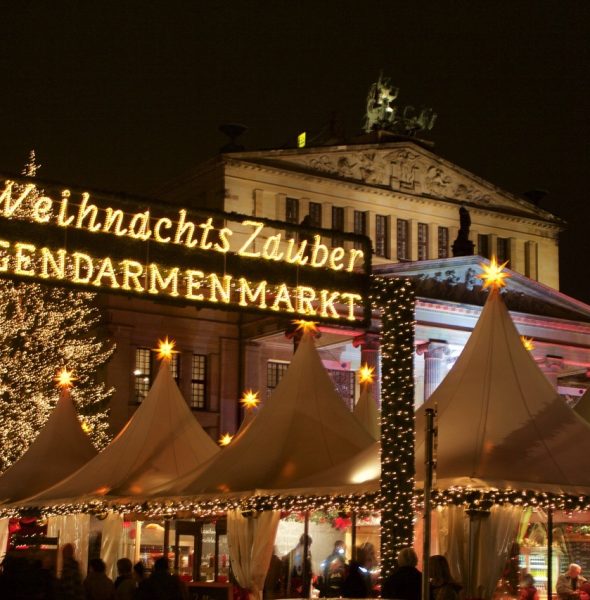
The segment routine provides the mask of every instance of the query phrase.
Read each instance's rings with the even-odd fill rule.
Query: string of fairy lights
[[[370,297],[373,307],[381,312],[381,363],[382,367],[381,398],[381,565],[383,576],[387,575],[394,569],[397,553],[402,548],[411,546],[413,541],[414,496],[414,385],[413,372],[414,330],[414,292],[409,280],[374,277]]]

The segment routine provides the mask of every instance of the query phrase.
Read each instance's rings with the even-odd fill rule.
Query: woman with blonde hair
[[[408,547],[400,550],[397,556],[397,566],[391,574],[383,581],[382,592],[382,598],[387,598],[405,600],[421,600],[422,573],[417,569],[418,558],[413,548]]]

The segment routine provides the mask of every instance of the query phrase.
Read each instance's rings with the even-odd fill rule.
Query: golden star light
[[[491,257],[490,264],[480,263],[480,265],[484,272],[476,276],[483,280],[483,289],[490,287],[494,289],[499,289],[506,285],[505,279],[512,276],[510,274],[504,271],[504,269],[508,263],[507,261],[500,265],[498,264],[495,256]]]
[[[75,379],[72,374],[65,367],[60,370],[55,378],[56,383],[57,382],[58,386],[64,388],[68,388],[72,386]]]
[[[175,350],[174,350],[176,343],[174,340],[169,340],[167,335],[164,340],[158,340],[158,348],[156,349],[157,353],[157,358],[161,360],[166,359],[171,359],[173,354],[179,353]]]
[[[220,446],[228,446],[234,437],[229,433],[225,433],[220,437],[218,442]]]
[[[317,326],[317,322],[308,321],[304,320],[296,320],[292,322],[297,326],[297,331],[302,331],[303,335],[309,332],[314,333],[318,332]]]
[[[256,408],[260,403],[260,399],[257,392],[251,390],[247,390],[243,395],[240,401],[243,406],[248,409]]]
[[[535,349],[533,338],[528,338],[524,336],[521,336],[521,340],[526,350],[531,351]]]
[[[366,363],[362,365],[359,371],[359,383],[363,384],[364,383],[368,384],[372,384],[374,380],[374,376],[375,368],[370,366]]]
[[[88,422],[87,421],[83,421],[81,424],[81,427],[84,432],[88,434],[89,433],[93,430],[93,426]]]

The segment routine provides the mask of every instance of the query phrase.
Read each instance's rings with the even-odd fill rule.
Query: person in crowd
[[[418,558],[413,548],[408,547],[400,550],[397,556],[397,566],[393,571],[383,582],[382,590],[381,594],[382,598],[406,600],[421,600],[422,573],[417,569]]]
[[[146,571],[144,563],[141,560],[133,565],[133,577],[135,581],[137,588],[140,583],[146,579]]]
[[[282,558],[283,568],[283,579],[284,597],[292,598],[297,597],[309,597],[312,578],[311,548],[312,538],[308,535],[302,534],[297,545],[286,555]],[[305,550],[307,540],[307,556],[305,556]]]
[[[141,582],[138,587],[136,598],[139,600],[159,600],[163,599],[170,600],[188,600],[188,592],[185,585],[180,578],[174,575],[169,572],[169,562],[167,558],[163,556],[155,560],[152,574]]]
[[[521,584],[519,590],[519,600],[539,600],[539,595],[535,583],[533,576],[529,574],[525,574],[522,578]]]
[[[432,555],[429,560],[430,583],[431,595],[431,600],[458,600],[459,596],[459,592],[463,587],[453,579],[447,560],[443,555]]]
[[[579,596],[579,588],[587,581],[581,574],[582,570],[581,566],[575,563],[571,563],[566,572],[558,577],[556,585],[556,589],[559,600],[578,600]]]
[[[132,574],[133,566],[131,560],[127,558],[121,558],[116,563],[118,575],[114,583],[115,593],[115,600],[133,600],[137,586]]]
[[[366,566],[367,562],[367,557],[361,547],[356,548],[356,557],[351,560],[348,566],[346,576],[342,586],[342,596],[348,598],[369,598],[372,594],[371,570]]]
[[[83,583],[86,600],[113,600],[115,591],[113,581],[106,575],[106,566],[103,560],[99,558],[94,558],[89,561],[89,569],[88,574]]]
[[[342,589],[346,576],[346,562],[345,558],[346,548],[345,543],[341,540],[336,541],[332,552],[321,564],[321,574],[322,580],[320,588],[320,595],[323,597],[338,597],[342,596]]]
[[[276,546],[275,545],[271,558],[264,584],[263,593],[263,598],[266,600],[272,600],[281,597],[282,581],[282,562],[278,554]]]
[[[77,560],[75,558],[75,552],[73,544],[67,543],[62,548],[62,570],[58,585],[58,593],[57,595],[60,600],[84,600],[84,589],[82,583],[82,578]]]

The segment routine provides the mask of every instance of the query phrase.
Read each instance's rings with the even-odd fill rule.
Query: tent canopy
[[[120,433],[102,452],[76,472],[56,485],[29,499],[28,504],[49,504],[61,499],[73,500],[90,496],[147,496],[155,488],[193,471],[205,461],[218,452],[219,448],[202,428],[190,410],[171,375],[168,361],[164,360],[161,365],[157,377],[145,399]]]
[[[59,400],[45,425],[24,454],[0,476],[0,502],[14,502],[33,495],[60,481],[81,467],[96,455],[97,453],[89,438],[82,429],[69,390],[63,388]]]
[[[380,439],[380,431],[379,412],[375,401],[369,390],[369,385],[361,385],[362,390],[359,398],[354,408],[353,413],[357,419],[371,435],[375,441]]]
[[[288,369],[270,398],[247,427],[219,454],[213,458],[193,477],[181,479],[166,489],[166,493],[178,493],[189,495],[216,492],[230,492],[263,488],[286,488],[297,480],[331,467],[349,459],[372,444],[374,440],[348,409],[334,388],[315,347],[312,334],[305,333]]]
[[[490,487],[504,489],[527,489],[557,493],[590,494],[590,427],[563,401],[537,366],[532,356],[524,347],[498,290],[492,290],[476,326],[458,360],[437,389],[416,414],[416,479],[420,488],[424,473],[424,427],[425,409],[432,408],[437,410],[437,487],[442,490],[454,486]]]

